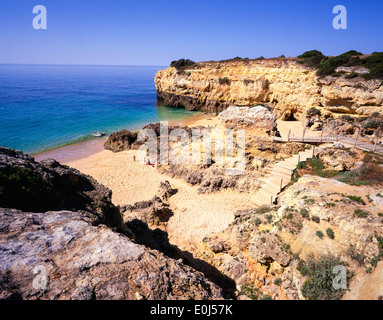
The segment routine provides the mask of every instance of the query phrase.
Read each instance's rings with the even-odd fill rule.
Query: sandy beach
[[[122,205],[133,204],[139,201],[149,200],[154,197],[161,181],[168,180],[174,188],[178,189],[178,193],[170,198],[170,207],[174,214],[169,221],[167,227],[170,242],[178,246],[182,249],[189,249],[194,246],[210,233],[224,230],[233,221],[235,212],[240,209],[252,208],[251,195],[247,193],[242,193],[235,191],[222,191],[218,193],[206,194],[198,194],[198,187],[189,185],[185,181],[162,174],[155,168],[140,163],[133,160],[137,154],[137,150],[124,151],[119,153],[114,153],[103,148],[105,137],[76,145],[68,146],[45,152],[35,156],[38,161],[47,158],[54,158],[62,163],[77,169],[81,172],[89,175],[113,191],[112,201],[116,205]],[[219,121],[218,116],[200,115],[194,118],[179,122],[170,124],[175,125],[196,127],[200,126],[209,127],[215,127]],[[283,137],[290,130],[297,132],[301,129],[301,122],[278,121],[278,126]]]
[[[169,221],[167,227],[170,242],[178,246],[182,249],[188,249],[198,243],[209,233],[223,230],[234,220],[234,213],[238,210],[252,207],[249,194],[231,191],[209,194],[198,194],[198,187],[189,185],[185,181],[162,174],[155,168],[133,161],[133,157],[137,154],[137,150],[133,150],[116,153],[103,149],[104,139],[97,139],[81,144],[68,146],[45,152],[34,156],[39,161],[46,158],[53,158],[84,173],[89,175],[113,191],[112,201],[116,205],[123,205],[132,204],[139,201],[150,200],[156,193],[161,181],[168,180],[174,188],[178,189],[177,193],[170,198],[170,207],[174,214]],[[215,126],[218,122],[218,116],[200,115],[192,119],[175,123],[169,125],[194,126]]]

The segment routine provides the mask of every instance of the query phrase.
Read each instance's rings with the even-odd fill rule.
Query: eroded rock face
[[[9,209],[0,209],[0,294],[2,298],[42,299],[107,300],[126,299],[133,300],[152,299],[156,300],[173,299],[222,299],[221,289],[205,278],[203,274],[175,260],[166,257],[160,252],[135,243],[125,236],[115,232],[103,225],[95,226],[90,225],[91,220],[80,213],[67,211],[36,213],[30,213]]]
[[[83,174],[77,170],[63,165],[52,159],[44,160],[40,163],[35,161],[34,158],[21,152],[1,147],[0,148],[0,207],[19,209],[25,211],[39,212],[63,210],[80,211],[86,216],[91,218],[94,224],[98,224],[102,223],[112,227],[120,228],[124,229],[123,221],[119,210],[112,204],[111,200],[112,192],[91,177]]]
[[[306,110],[312,107],[323,107],[330,112],[336,112],[369,115],[375,111],[382,112],[383,98],[383,88],[380,80],[372,80],[366,81],[360,77],[351,79],[328,77],[321,79],[316,76],[316,70],[311,69],[304,66],[293,59],[266,59],[264,60],[232,61],[228,62],[202,62],[183,71],[179,71],[174,68],[168,68],[157,73],[155,83],[159,100],[165,105],[177,107],[183,107],[189,110],[198,110],[218,113],[232,105],[237,106],[253,106],[259,104],[269,104],[275,106],[275,112],[279,118],[285,120],[292,116],[304,121]]]
[[[238,292],[238,299],[261,297],[265,293],[274,299],[304,299],[302,288],[309,277],[301,272],[301,264],[314,256],[331,255],[346,263],[347,270],[355,274],[348,284],[349,289],[342,299],[379,299],[381,287],[380,283],[382,266],[382,218],[380,213],[383,209],[381,197],[372,195],[377,193],[380,186],[351,186],[335,180],[308,175],[303,175],[298,181],[288,188],[280,195],[277,206],[265,207],[248,210],[241,210],[235,213],[235,220],[228,228],[220,232],[210,234],[203,239],[203,244],[198,257],[206,260],[235,281]],[[361,196],[364,203],[350,199],[347,195]],[[318,231],[323,233],[322,237],[318,236]],[[359,215],[362,211],[366,215]]]
[[[356,149],[346,150],[329,148],[331,149],[324,149],[320,151],[317,155],[320,160],[325,164],[328,169],[335,171],[349,171],[355,169],[357,163],[363,158],[363,154],[360,150]]]

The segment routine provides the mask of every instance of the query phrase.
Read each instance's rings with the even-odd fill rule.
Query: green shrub
[[[262,222],[258,217],[256,220],[255,218],[254,224],[257,226],[259,226]]]
[[[330,239],[334,239],[335,237],[335,235],[334,231],[330,228],[329,227],[326,231],[326,233]]]
[[[334,70],[340,66],[348,65],[347,66],[357,65],[361,65],[362,63],[360,59],[358,57],[354,58],[356,56],[362,55],[363,54],[354,50],[352,50],[337,56],[331,57],[330,57],[320,63],[317,73],[318,76],[324,76],[331,75],[336,72]]]
[[[58,199],[53,188],[44,181],[41,175],[29,168],[10,166],[11,167],[2,168],[0,172],[0,207],[11,208],[36,212],[41,211],[46,211],[54,208],[57,204]]]
[[[369,214],[369,213],[360,209],[355,209],[354,211],[354,215],[355,215],[360,218],[366,218]]]
[[[364,66],[370,70],[370,73],[368,74],[363,75],[363,76],[366,80],[375,79],[383,79],[383,52],[375,52],[370,55],[370,56],[363,59],[363,62]]]
[[[309,214],[308,215],[308,210],[307,210],[303,208],[300,210],[300,214],[301,214],[303,218],[308,218]]]
[[[364,205],[365,203],[363,199],[359,196],[347,195],[346,197],[353,201],[360,203]]]
[[[339,257],[327,255],[328,256],[320,256],[317,261],[312,257],[309,258],[307,262],[305,262],[305,272],[308,278],[304,283],[302,287],[302,292],[303,296],[310,300],[340,300],[346,291],[342,289],[335,289],[333,286],[333,281],[336,275],[333,273],[334,267],[341,265],[345,266],[345,264],[341,261]],[[347,281],[352,276],[347,271]],[[303,269],[303,266],[300,267]]]
[[[367,121],[363,123],[363,128],[366,129],[379,129],[377,128],[382,127],[383,129],[383,119],[368,119]]]
[[[302,62],[305,66],[309,67],[313,67],[312,68],[318,69],[321,63],[327,59],[326,56],[323,55],[322,52],[315,50],[310,50],[312,51],[308,51],[297,57],[304,60]]]
[[[230,84],[230,80],[226,77],[222,78],[219,78],[219,84],[222,85],[228,85]]]
[[[259,300],[262,294],[259,288],[256,287],[254,283],[245,283],[242,288],[239,295],[244,295],[253,300]]]
[[[312,216],[311,219],[313,221],[317,223],[320,223],[320,218],[316,216]]]
[[[347,79],[352,79],[358,76],[358,74],[354,72],[352,72],[348,74],[344,77]]]
[[[323,232],[318,230],[317,232],[316,230],[316,235],[321,239],[322,239],[324,235]]]
[[[306,162],[302,161],[298,163],[296,168],[299,169],[303,169],[307,168],[307,166]]]
[[[196,64],[194,61],[187,59],[178,59],[180,60],[172,61],[170,65],[170,66],[175,68],[178,69],[182,69],[182,68]]]

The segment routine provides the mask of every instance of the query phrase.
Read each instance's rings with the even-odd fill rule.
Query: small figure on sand
[[[151,163],[149,158],[148,157],[146,165],[151,165],[149,166],[155,167],[155,163]]]

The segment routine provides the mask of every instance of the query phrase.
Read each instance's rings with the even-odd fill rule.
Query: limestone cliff
[[[172,67],[159,71],[155,78],[155,84],[159,101],[169,106],[184,107],[189,110],[199,110],[209,112],[219,112],[231,105],[251,106],[264,103],[275,107],[275,112],[281,119],[288,119],[292,114],[296,118],[303,118],[306,109],[313,107],[321,107],[324,114],[337,113],[363,114],[368,115],[375,111],[383,112],[383,89],[381,80],[365,80],[361,77],[346,80],[345,76],[319,78],[316,74],[316,70],[307,67],[299,63],[297,59],[283,59],[247,60],[216,62],[203,62],[178,70]]]

